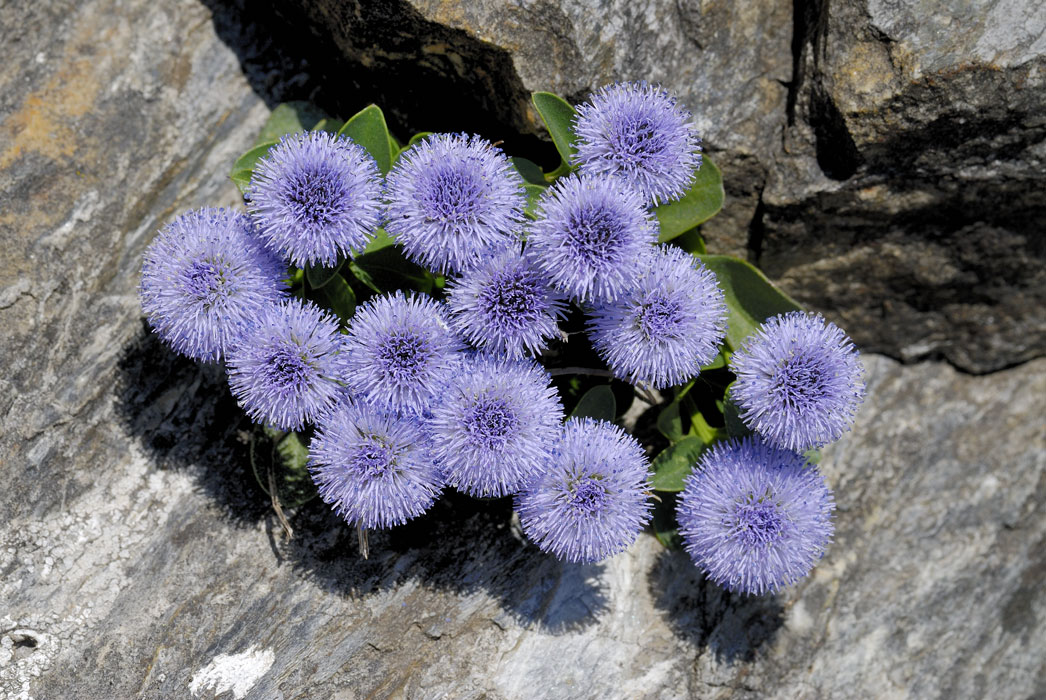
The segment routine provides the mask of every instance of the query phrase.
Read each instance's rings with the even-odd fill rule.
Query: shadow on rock
[[[729,592],[704,577],[684,551],[666,551],[661,554],[649,573],[648,584],[654,603],[676,635],[692,644],[699,650],[707,649],[712,652],[718,662],[729,664],[753,661],[762,647],[769,645],[783,624],[783,608],[775,596],[746,596]]]
[[[598,616],[608,608],[607,596],[600,578],[602,565],[578,565],[561,562],[519,539],[512,531],[512,499],[476,500],[448,489],[426,514],[394,529],[368,532],[370,559],[360,557],[357,533],[317,498],[298,509],[292,520],[296,536],[282,549],[303,574],[334,594],[358,597],[414,582],[425,589],[465,596],[483,592],[498,602],[501,612],[492,616],[492,623],[501,626],[509,622],[555,634],[578,630],[596,623]]]
[[[139,442],[152,462],[162,469],[190,469],[201,487],[221,508],[222,514],[230,521],[242,524],[255,523],[269,513],[267,504],[251,473],[247,446],[244,437],[251,424],[229,392],[224,368],[216,364],[202,364],[176,354],[151,333],[143,319],[141,330],[126,344],[118,363],[115,411],[128,433]]]
[[[175,354],[144,326],[126,346],[118,364],[116,411],[127,431],[161,469],[188,469],[208,496],[220,506],[223,516],[235,524],[250,525],[266,519],[275,556],[288,559],[301,573],[332,592],[358,598],[412,581],[425,588],[463,595],[485,592],[503,608],[493,622],[507,617],[524,626],[537,625],[553,634],[590,625],[607,606],[605,592],[600,588],[600,566],[569,565],[558,561],[513,536],[511,499],[476,500],[448,489],[427,514],[395,529],[369,532],[370,559],[360,558],[356,532],[317,497],[288,513],[295,535],[285,546],[268,498],[253,476],[246,439],[251,424],[229,392],[224,370],[217,364],[203,365]]]

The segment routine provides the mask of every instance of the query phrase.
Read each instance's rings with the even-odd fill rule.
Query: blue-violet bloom
[[[688,111],[663,89],[640,81],[606,86],[590,96],[590,102],[578,106],[574,129],[577,136],[577,152],[572,160],[582,173],[597,177],[618,176],[640,192],[647,203],[655,205],[680,198],[687,191],[702,160],[701,143]]]
[[[552,457],[538,475],[527,483],[517,496],[516,505],[524,532],[540,549],[570,562],[596,562],[623,551],[633,542],[650,517],[650,505],[647,500],[648,480],[648,464],[642,448],[635,439],[613,424],[588,418],[572,418],[566,422]]]
[[[483,138],[464,134],[436,134],[425,139],[403,154],[387,177],[386,188],[387,207],[385,228],[402,245],[407,256],[419,264],[439,273],[458,273],[479,262],[491,249],[519,239],[526,201],[523,180],[502,151]]]
[[[711,580],[735,592],[758,595],[789,585],[807,575],[824,553],[833,533],[831,516],[834,506],[832,495],[820,473],[799,454],[766,444],[757,436],[717,444],[704,453],[687,479],[677,507],[677,518],[686,551]]]
[[[430,441],[415,415],[385,412],[367,403],[349,400],[344,402],[317,426],[317,431],[310,444],[309,469],[322,499],[350,524],[365,528],[386,528],[401,524],[425,512],[433,503],[443,487],[441,475],[433,460]]]
[[[639,272],[639,276],[629,293],[612,302],[596,306],[589,327],[593,345],[617,376],[634,384],[643,383],[658,389],[682,383],[697,375],[702,367],[714,359],[725,334],[727,310],[723,293],[718,286],[715,275],[694,257],[675,247],[661,247]]]
[[[346,380],[351,391],[384,409],[424,413],[431,407],[436,390],[445,373],[457,359],[463,345],[445,322],[443,305],[426,296],[406,296],[398,290],[395,294],[375,297],[359,307],[352,319],[347,339],[348,363],[349,370]]]
[[[741,349],[732,356],[731,367],[737,379],[731,390],[731,397],[738,407],[741,419],[772,444],[796,451],[819,447],[837,439],[852,426],[856,412],[864,398],[863,368],[856,348],[843,331],[817,314],[796,311],[770,318],[745,340]]]
[[[381,177],[376,162],[363,148],[346,137],[319,131],[287,135],[256,163],[249,189],[249,208],[268,246],[290,260],[296,266],[319,265],[332,266],[339,258],[364,248],[381,222]]]
[[[340,381],[345,377],[347,357],[337,319],[309,302],[291,299],[281,304],[270,306],[257,321],[228,351],[229,382],[233,394],[252,420],[284,430],[297,430],[327,413],[344,393]]]
[[[459,277],[448,280],[446,287],[452,328],[476,348],[516,358],[529,354],[538,356],[545,348],[549,340],[558,334],[558,323],[565,315],[566,311],[562,296],[553,290],[531,256],[521,251],[517,244],[504,249]]]
[[[474,497],[500,497],[514,493],[550,459],[552,448],[559,436],[563,410],[548,373],[531,360],[515,361],[479,354],[463,358],[459,367],[450,373],[433,406],[429,427],[437,460],[443,469],[448,484]]]
[[[559,180],[544,193],[539,203],[539,218],[529,226],[527,245],[554,286],[579,302],[610,301],[625,293],[636,266],[652,253],[658,237],[657,220],[646,208],[639,194],[615,178],[570,175]]]
[[[264,248],[248,216],[221,209],[202,209],[185,213],[163,228],[145,251],[139,293],[144,313],[157,334],[176,351],[196,360],[215,361],[223,357],[233,341],[267,308],[282,299],[286,285],[287,268],[281,260]]]

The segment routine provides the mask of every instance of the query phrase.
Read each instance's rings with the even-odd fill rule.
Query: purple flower
[[[310,446],[309,469],[322,499],[350,524],[366,528],[386,528],[403,523],[425,512],[439,495],[443,485],[439,471],[434,463],[430,443],[416,417],[384,412],[368,403],[349,401],[345,402],[319,425]]]
[[[293,299],[282,304],[270,306],[228,352],[229,380],[233,394],[252,420],[284,430],[299,430],[306,424],[327,413],[343,394],[340,382],[345,376],[346,356],[337,320],[311,303]]]
[[[541,472],[527,484],[517,497],[516,505],[524,532],[540,549],[572,562],[596,562],[622,551],[633,542],[650,517],[650,507],[647,501],[648,479],[648,463],[638,442],[619,428],[607,422],[572,418],[566,422],[552,457]]]
[[[674,98],[660,88],[642,82],[608,85],[592,95],[590,102],[579,106],[574,128],[577,139],[577,152],[573,158],[581,173],[598,177],[616,175],[640,191],[646,201],[655,205],[677,199],[685,193],[701,163],[701,141],[690,121],[691,115]]]
[[[478,262],[490,249],[518,239],[526,203],[523,180],[502,151],[480,137],[461,134],[437,134],[424,140],[402,155],[387,178],[386,195],[388,200],[386,229],[402,245],[407,256],[419,264],[441,273],[462,271]]]
[[[380,173],[374,160],[364,149],[347,138],[323,132],[305,132],[285,136],[255,167],[249,190],[249,208],[268,246],[288,258],[298,267],[315,264],[333,265],[339,257],[364,247],[380,223],[381,211]]]
[[[634,384],[642,382],[656,388],[679,384],[698,374],[701,367],[714,359],[725,334],[727,310],[723,292],[719,289],[715,276],[694,257],[675,247],[661,247],[640,271],[639,277],[628,294],[614,302],[596,306],[589,326],[593,345],[616,375]]]
[[[429,409],[436,389],[444,374],[457,358],[462,345],[446,324],[440,304],[425,296],[406,297],[399,291],[391,295],[376,297],[358,308],[352,320],[347,339],[348,365],[349,371],[346,378],[350,390],[364,399],[386,409],[413,411],[420,414]]]
[[[677,509],[677,518],[686,551],[714,582],[736,592],[759,595],[793,583],[806,575],[822,556],[833,532],[831,514],[834,507],[831,493],[815,466],[806,466],[805,459],[797,453],[768,445],[756,436],[717,444],[703,454],[693,472],[687,477]]]
[[[633,276],[636,265],[652,252],[658,236],[658,225],[638,194],[615,179],[573,175],[556,182],[541,198],[539,219],[530,226],[527,245],[554,286],[580,302],[613,300],[623,293]]]
[[[864,397],[863,367],[852,341],[836,326],[819,315],[796,311],[770,318],[754,333],[746,339],[741,349],[732,356],[731,367],[737,378],[731,390],[731,396],[738,406],[742,420],[771,444],[796,451],[822,446],[837,439],[852,425],[856,412]]]
[[[447,382],[440,392],[440,400],[434,403],[429,427],[437,459],[443,468],[447,483],[470,495],[478,497],[499,497],[517,492],[524,481],[536,474],[550,457],[552,448],[559,436],[563,411],[556,391],[550,387],[550,376],[531,360],[513,361],[481,355],[464,358],[459,367],[447,376]]]
[[[452,327],[475,347],[516,358],[529,354],[536,355],[545,350],[548,340],[558,334],[558,321],[565,316],[565,306],[560,295],[551,289],[532,258],[513,245],[446,284]]]
[[[220,360],[232,342],[260,313],[283,298],[287,270],[283,262],[266,250],[246,216],[221,209],[203,209],[185,213],[163,228],[145,251],[139,290],[143,311],[158,335],[179,353],[198,360]]]

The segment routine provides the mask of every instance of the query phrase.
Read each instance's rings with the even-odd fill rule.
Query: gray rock
[[[451,495],[420,522],[371,537],[371,560],[358,559],[354,534],[315,500],[290,513],[295,539],[285,541],[247,467],[246,422],[228,394],[221,370],[175,357],[143,329],[135,293],[141,251],[158,227],[185,208],[237,203],[238,195],[223,173],[262,125],[270,102],[311,90],[298,61],[274,56],[263,35],[225,7],[212,12],[190,0],[89,1],[0,6],[5,66],[0,79],[0,417],[0,698],[119,698],[594,697],[981,697],[999,692],[1020,698],[1045,694],[1046,552],[1046,360],[983,377],[969,377],[940,362],[909,367],[868,355],[869,399],[853,432],[828,451],[822,465],[839,501],[836,542],[809,579],[775,597],[748,599],[730,595],[705,582],[681,552],[668,553],[647,533],[627,552],[599,566],[563,566],[515,538],[507,501],[482,502]]]

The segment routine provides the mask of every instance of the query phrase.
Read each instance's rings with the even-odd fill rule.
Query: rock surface
[[[991,371],[1046,352],[1046,237],[1041,233],[1046,197],[1046,5],[1030,0],[957,4],[950,0],[811,0],[732,3],[703,0],[610,0],[557,3],[540,0],[399,0],[395,2],[310,0],[302,12],[296,3],[284,2],[286,16],[310,19],[314,32],[379,76],[425,75],[403,97],[385,89],[390,102],[415,100],[404,111],[415,114],[418,99],[445,107],[447,94],[469,102],[455,116],[481,105],[498,120],[490,129],[499,138],[504,127],[535,131],[538,119],[526,101],[529,90],[552,90],[577,101],[607,82],[642,79],[664,83],[693,110],[709,151],[722,167],[729,197],[723,213],[703,228],[711,250],[750,256],[799,300],[845,324],[863,346],[907,360],[941,356],[972,372]],[[380,92],[380,77],[363,80]]]
[[[0,79],[0,398],[0,698],[175,698],[550,697],[982,697],[1002,688],[1013,698],[1046,694],[1046,590],[1046,359],[984,377],[969,377],[940,362],[906,366],[868,355],[869,399],[853,432],[827,452],[823,465],[839,504],[836,543],[808,581],[775,597],[747,599],[729,595],[705,582],[682,553],[665,552],[648,533],[629,551],[598,567],[558,565],[514,537],[509,503],[449,497],[416,524],[371,537],[371,560],[358,559],[354,534],[315,501],[291,514],[296,537],[286,543],[247,467],[243,418],[228,395],[221,371],[176,358],[143,330],[135,290],[141,250],[161,224],[184,209],[238,202],[225,169],[252,140],[275,100],[306,97],[338,104],[309,78],[331,68],[284,54],[234,6],[205,7],[191,0],[85,0],[0,6],[5,66]]]

